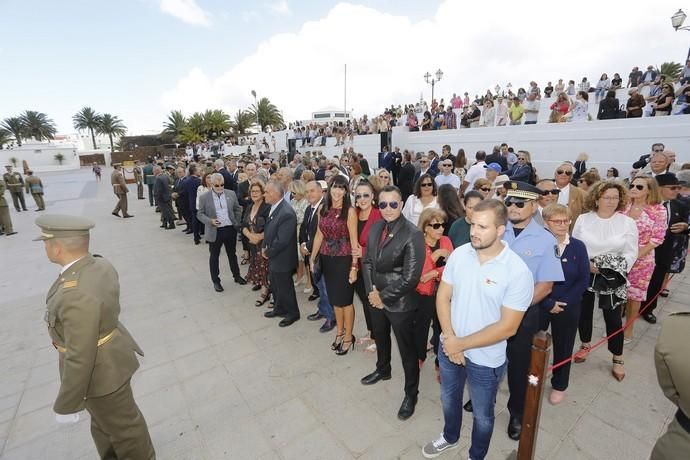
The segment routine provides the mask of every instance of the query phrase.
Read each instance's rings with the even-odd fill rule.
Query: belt
[[[676,419],[680,425],[686,432],[686,433],[690,434],[690,418],[679,408],[676,413],[675,416]]]
[[[114,329],[113,331],[101,338],[97,341],[97,347],[99,347],[107,343],[119,332],[118,329]],[[67,351],[65,347],[61,346],[54,342],[52,342],[52,344],[58,352],[63,353]]]

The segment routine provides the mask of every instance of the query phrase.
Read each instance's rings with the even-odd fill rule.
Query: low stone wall
[[[135,150],[122,152],[113,152],[111,155],[111,163],[121,163],[125,161],[134,161],[138,160],[145,163],[148,158],[156,156],[163,157],[167,156],[168,157],[185,157],[185,150],[182,148],[168,148],[160,146],[146,146],[142,147],[137,147]]]
[[[101,165],[105,165],[106,163],[104,154],[89,154],[85,155],[79,155],[80,166],[90,166],[94,163]]]

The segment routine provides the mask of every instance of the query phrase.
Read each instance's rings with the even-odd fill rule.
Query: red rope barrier
[[[633,318],[629,318],[627,322],[620,328],[609,335],[603,338],[590,347],[584,354],[588,354],[592,352],[595,349],[601,346],[614,336],[621,333],[639,318],[644,312],[661,294],[673,278],[673,273],[667,281],[651,300],[641,308],[637,314]],[[583,354],[581,350],[567,358],[547,368],[547,372],[551,372],[556,369],[572,361],[577,356]]]

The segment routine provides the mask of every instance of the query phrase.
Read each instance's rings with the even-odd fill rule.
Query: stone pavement
[[[316,307],[299,292],[302,320],[287,329],[279,328],[276,320],[262,317],[264,309],[254,307],[255,293],[233,284],[227,263],[220,274],[227,291],[215,294],[209,278],[206,245],[194,246],[191,239],[177,231],[159,230],[158,215],[130,186],[129,203],[135,219],[117,219],[110,214],[115,201],[109,182],[109,169],[103,172],[103,182],[96,184],[89,170],[40,175],[46,186],[47,212],[83,214],[98,222],[92,234],[92,251],[109,259],[120,272],[122,319],[147,354],[133,380],[134,394],[148,422],[159,459],[420,459],[422,445],[437,436],[443,427],[438,388],[432,364],[424,367],[421,378],[420,399],[415,416],[403,423],[395,417],[402,398],[402,374],[398,355],[393,357],[393,380],[364,388],[358,380],[374,369],[375,356],[358,349],[340,358],[329,350],[332,334],[319,334],[318,324],[305,319]],[[46,260],[42,243],[30,241],[37,232],[33,202],[29,212],[11,213],[18,235],[0,238],[0,400],[0,459],[97,459],[86,413],[76,425],[57,425],[51,408],[58,389],[57,355],[50,343],[43,319],[46,292],[60,269]],[[636,340],[626,348],[626,379],[620,384],[610,376],[610,356],[605,347],[592,354],[586,363],[574,365],[566,401],[557,407],[544,403],[538,437],[537,459],[645,459],[675,411],[657,386],[652,356],[659,325],[651,326],[641,320],[636,326]],[[495,430],[488,459],[505,459],[518,445],[507,437],[507,386],[504,380],[498,396]],[[661,302],[659,314],[661,321],[669,312],[688,309],[690,286],[687,276],[674,279],[670,297]],[[465,416],[460,448],[441,458],[466,458],[471,430],[471,416]],[[356,336],[366,333],[361,308],[357,306]],[[595,320],[595,337],[601,337],[603,321],[600,315]]]

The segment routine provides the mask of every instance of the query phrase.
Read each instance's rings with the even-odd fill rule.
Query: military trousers
[[[119,213],[120,209],[122,212],[123,216],[128,214],[127,210],[128,208],[127,194],[126,193],[123,193],[119,194],[114,194],[118,197],[118,201],[116,207],[114,208],[113,213]]]
[[[91,433],[100,458],[104,460],[121,460],[125,459],[138,460],[150,460],[155,459],[155,453],[146,422],[133,397],[130,381],[128,381],[114,392],[107,396],[86,399],[86,409],[91,417]]]
[[[45,204],[42,193],[32,193],[32,196],[38,208],[38,210],[44,210],[45,208]]]
[[[669,425],[667,431],[656,442],[651,453],[650,460],[672,460],[686,458],[690,449],[690,434],[680,424],[675,417]]]
[[[0,206],[0,227],[4,233],[9,233],[13,232],[13,228],[9,208],[8,206]]]
[[[12,198],[13,202],[15,208],[18,212],[22,210],[27,211],[24,194],[23,191],[19,190],[20,191],[10,191],[10,194]]]
[[[137,198],[140,199],[144,199],[144,190],[143,183],[137,183]]]

